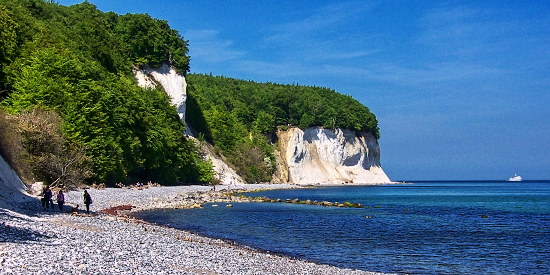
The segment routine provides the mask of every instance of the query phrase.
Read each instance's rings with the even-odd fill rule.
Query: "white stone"
[[[44,188],[44,183],[42,182],[36,182],[32,184],[29,189],[29,192],[34,195],[40,195]]]

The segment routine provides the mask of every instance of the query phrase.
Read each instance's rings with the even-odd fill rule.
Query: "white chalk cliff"
[[[287,130],[278,132],[279,156],[279,166],[276,181],[300,184],[307,184],[328,183],[332,184],[343,183],[365,184],[382,183],[387,183],[391,182],[380,166],[380,149],[377,139],[369,132],[357,132],[345,129],[336,129],[310,128],[303,130],[294,127]]]
[[[19,177],[3,158],[4,157],[0,156],[0,208],[13,208],[24,202],[29,202],[34,200],[27,193],[26,187]]]
[[[358,184],[387,183],[391,181],[382,169],[380,163],[380,149],[377,139],[371,134],[367,132],[358,133],[354,131],[343,129],[332,130],[319,128],[310,128],[303,130],[296,128],[291,128],[286,131],[278,131],[278,145],[277,172],[274,178],[273,182],[303,184],[330,183],[351,183]],[[185,121],[186,97],[186,90],[187,84],[184,76],[177,74],[174,68],[166,64],[158,68],[152,68],[134,69],[134,73],[140,87],[153,88],[160,84],[171,99],[171,103],[175,106],[181,119]],[[241,184],[245,181],[229,166],[220,157],[216,157],[209,149],[203,147],[207,158],[212,160],[217,177],[221,184]],[[191,136],[191,131],[186,127],[186,134]]]
[[[140,87],[149,88],[155,88],[158,84],[162,86],[164,90],[169,96],[171,100],[171,104],[176,107],[176,108],[181,120],[185,122],[186,100],[187,96],[186,89],[187,85],[185,77],[177,73],[176,70],[167,64],[163,64],[160,68],[153,68],[147,67],[140,69],[135,68],[133,71]],[[227,185],[236,184],[245,184],[244,180],[230,167],[222,160],[214,155],[207,147],[204,151],[207,158],[211,160],[217,177],[221,184]],[[192,138],[193,138],[191,130],[188,127],[186,122],[186,130],[185,134]]]
[[[183,121],[185,118],[185,109],[186,105],[185,103],[187,95],[186,90],[187,84],[184,76],[177,73],[175,69],[164,63],[160,68],[155,69],[147,67],[140,70],[134,70],[139,86],[149,88],[154,88],[158,84],[160,84],[171,99],[171,104],[175,106],[180,117]]]

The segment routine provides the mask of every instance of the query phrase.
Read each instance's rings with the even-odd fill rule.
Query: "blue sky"
[[[421,179],[505,179],[517,173],[528,179],[550,179],[550,1],[424,1],[420,0],[354,1],[231,1],[191,0],[187,1],[91,0],[100,10],[120,13],[147,13],[156,18],[167,20],[190,43],[191,72],[228,76],[248,80],[323,86],[352,96],[371,109],[377,116],[381,130],[382,166],[392,180]],[[60,4],[69,5],[81,2],[77,0],[60,0]]]

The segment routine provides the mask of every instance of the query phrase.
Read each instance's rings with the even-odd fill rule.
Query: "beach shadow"
[[[63,213],[70,213],[70,210],[74,208],[71,204],[66,204],[63,211],[59,211],[57,203],[54,203],[54,205],[46,210],[43,209],[42,203],[39,198],[28,196],[24,201],[16,203],[5,208],[15,212],[34,217],[45,216]]]
[[[0,209],[0,243],[6,242],[17,243],[25,243],[42,241],[51,238],[51,237],[43,234],[39,232],[29,229],[21,227],[13,226],[6,224],[6,220],[16,220],[32,222],[25,218],[21,216],[15,215],[9,212],[4,209]]]

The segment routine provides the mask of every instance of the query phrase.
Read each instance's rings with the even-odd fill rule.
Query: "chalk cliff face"
[[[145,88],[153,88],[160,84],[171,99],[171,104],[176,107],[181,120],[185,121],[186,101],[187,96],[186,91],[187,84],[184,76],[177,73],[175,69],[164,63],[160,68],[151,68],[147,67],[143,69],[134,69],[134,74],[138,82],[138,85]],[[221,159],[217,157],[213,154],[211,149],[204,146],[202,150],[207,158],[211,160],[215,170],[217,179],[224,185],[241,184],[245,183],[243,179],[230,167]],[[185,122],[186,128],[185,134],[192,138],[192,133]]]
[[[296,128],[291,128],[286,131],[278,131],[279,147],[279,165],[277,181],[288,182],[299,184],[340,183],[368,184],[375,183],[387,183],[391,181],[382,169],[380,163],[380,149],[377,139],[371,134],[367,132],[358,133],[345,129],[335,129],[310,128],[303,130]]]
[[[15,207],[19,204],[25,202],[30,202],[34,200],[28,195],[26,191],[26,187],[16,173],[11,168],[3,158],[4,157],[0,156],[0,208],[11,208]]]
[[[380,150],[378,142],[372,134],[365,132],[357,134],[353,131],[344,129],[338,129],[334,130],[318,128],[310,128],[303,130],[296,128],[291,128],[286,131],[281,131],[277,133],[279,141],[278,145],[277,171],[274,177],[274,182],[302,184],[331,183],[331,184],[342,183],[368,184],[373,183],[386,183],[390,181],[382,169],[380,163]],[[165,64],[159,68],[134,69],[134,73],[140,86],[152,88],[160,84],[170,97],[172,105],[176,106],[180,119],[185,120],[186,81],[184,76],[178,74],[170,65]],[[210,149],[202,147],[206,157],[212,160],[217,177],[221,184],[241,184],[245,181],[229,166],[222,159],[215,156]],[[186,134],[191,136],[191,132],[187,127]]]
[[[160,68],[151,68],[147,67],[143,69],[135,69],[134,72],[139,86],[147,88],[153,88],[160,84],[171,99],[171,104],[175,106],[179,115],[182,120],[185,120],[185,110],[186,106],[185,102],[187,97],[186,90],[187,84],[184,76],[177,73],[175,69],[164,63]]]

